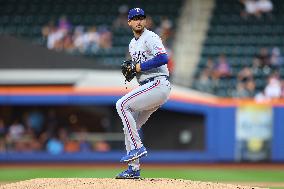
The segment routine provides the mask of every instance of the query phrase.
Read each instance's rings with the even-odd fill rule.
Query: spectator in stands
[[[253,79],[249,79],[245,84],[245,88],[248,94],[248,97],[254,97],[255,95],[255,87],[256,89],[255,83]]]
[[[13,140],[17,140],[21,139],[25,132],[25,129],[23,124],[18,121],[20,120],[16,119],[15,119],[12,124],[9,128],[8,132],[8,136],[13,142]]]
[[[71,54],[74,53],[75,49],[75,48],[72,35],[73,34],[69,33],[63,38],[63,47],[64,51]]]
[[[16,148],[17,150],[33,152],[34,151],[38,151],[42,150],[42,145],[38,139],[36,135],[36,134],[32,128],[28,127],[25,132],[24,137],[23,135],[23,140],[19,141],[19,143],[18,142]],[[20,143],[21,143],[20,147],[19,144]]]
[[[72,140],[67,140],[64,144],[64,151],[69,153],[73,153],[81,151],[80,150],[80,143],[79,145],[78,141],[74,140],[70,139]]]
[[[257,7],[259,14],[263,15],[266,14],[270,15],[271,11],[272,13],[273,7],[273,2],[272,4],[271,0],[258,0],[257,3]]]
[[[24,116],[26,120],[26,124],[28,128],[30,128],[38,135],[42,132],[43,128],[44,117],[42,113],[39,110],[35,109],[34,110],[30,112],[25,116]]]
[[[254,57],[252,61],[252,65],[251,69],[253,73],[253,75],[258,75],[264,71],[262,70],[260,64],[260,60],[256,57]]]
[[[58,129],[58,136],[59,136],[58,138],[64,145],[67,141],[68,143],[69,138],[69,134],[66,128],[61,127],[61,128]]]
[[[84,32],[84,27],[82,26],[78,26],[75,28],[74,37],[74,45],[76,50],[83,54],[92,54],[96,53],[99,49],[100,41],[100,34],[96,31],[96,27],[94,26],[90,28],[89,29],[87,32]]]
[[[249,16],[254,16],[258,18],[265,14],[270,15],[273,9],[273,3],[269,0],[240,0],[240,2],[244,5],[244,9],[245,10],[241,11],[241,16],[245,18],[246,18]]]
[[[128,29],[128,27],[129,27],[127,22],[126,21],[128,18],[128,9],[129,9],[127,5],[124,4],[124,5],[119,6],[118,13],[119,11],[119,13],[117,17],[114,21],[112,25],[114,29]]]
[[[42,34],[44,39],[46,36],[47,45],[48,49],[59,51],[65,51],[69,53],[74,53],[78,52],[82,54],[95,54],[100,48],[104,49],[108,49],[112,47],[112,33],[108,30],[106,26],[102,26],[98,29],[94,26],[90,27],[86,33],[84,26],[76,26],[73,33],[71,31],[71,25],[64,16],[59,19],[58,27],[50,26],[44,26],[42,30]]]
[[[237,77],[239,82],[246,82],[250,80],[253,80],[253,74],[251,68],[247,66],[246,66],[239,72]]]
[[[45,150],[50,153],[57,154],[65,151],[69,152],[90,151],[94,150],[103,151],[107,151],[111,149],[110,144],[106,141],[100,140],[102,141],[91,144],[90,140],[86,137],[89,131],[90,133],[89,127],[82,126],[82,122],[80,122],[79,115],[73,113],[68,117],[66,113],[62,113],[67,117],[62,116],[60,121],[59,115],[57,118],[58,113],[51,109],[44,110],[45,109],[38,109],[30,108],[25,111],[20,110],[17,114],[17,120],[15,117],[10,127],[6,128],[4,120],[1,116],[0,119],[0,151],[12,151],[29,152]],[[105,122],[104,126],[97,124],[91,128],[92,132],[102,132],[110,124]],[[41,131],[39,135],[35,134],[34,130],[37,130],[37,125],[41,125],[39,130]],[[71,138],[71,134],[76,135],[80,137]],[[19,120],[24,120],[23,125]],[[0,115],[4,111],[0,110]],[[6,118],[10,121],[11,117]],[[38,113],[42,114],[41,116],[37,115]],[[43,124],[45,127],[41,127]],[[83,133],[80,135],[77,133]]]
[[[254,98],[256,102],[265,102],[269,100],[266,96],[265,97],[264,91],[261,91],[257,93]]]
[[[45,43],[47,43],[48,36],[54,31],[56,27],[55,28],[55,24],[53,20],[49,21],[47,25],[43,26],[41,31],[44,44]]]
[[[58,24],[56,28],[53,21],[51,21],[47,24],[49,25],[43,27],[42,30],[42,34],[44,39],[47,43],[47,48],[53,50],[60,51],[64,50],[71,53],[73,52],[74,48],[71,31],[72,27],[70,23],[67,19],[66,16],[61,16],[58,21]]]
[[[236,89],[232,92],[232,97],[241,98],[248,98],[250,95],[246,88],[244,83],[240,82],[238,82],[237,85]]]
[[[45,150],[45,148],[47,144],[49,139],[53,137],[52,136],[56,135],[55,134],[51,134],[47,131],[44,131],[44,133],[43,131],[37,139],[41,146],[42,146],[42,150]]]
[[[53,137],[49,139],[46,145],[46,149],[48,153],[56,155],[57,154],[63,153],[64,149],[64,145],[62,141],[60,141],[57,137]]]
[[[257,1],[255,0],[240,0],[240,3],[243,4],[244,8],[245,9],[241,11],[241,16],[244,18],[246,18],[250,16],[260,17],[260,11],[259,13],[258,8]]]
[[[7,130],[4,122],[4,118],[3,120],[0,116],[0,140],[5,138]]]
[[[284,80],[282,80],[281,83],[281,98],[284,98]]]
[[[90,28],[89,28],[86,34],[85,33],[86,43],[86,49],[88,50],[86,50],[88,54],[94,54],[99,50],[100,36],[98,32],[97,31],[95,26],[94,26]]]
[[[93,145],[95,151],[104,152],[106,152],[110,150],[110,146],[107,142],[103,141],[99,141],[95,143],[94,146]]]
[[[243,83],[245,91],[246,91],[246,97],[254,97],[255,95],[255,84],[253,76],[252,69],[249,67],[247,66],[245,67],[238,73],[237,78],[238,82]]]
[[[220,54],[219,58],[218,56],[217,64],[214,71],[214,75],[218,78],[227,78],[231,76],[231,69],[226,57],[225,54]]]
[[[81,153],[82,152],[87,152],[92,151],[92,147],[89,141],[85,140],[87,139],[87,135],[88,133],[87,129],[83,126],[84,127],[81,127],[79,132],[78,133],[78,140]]]
[[[173,33],[172,28],[173,25],[171,20],[169,18],[165,17],[163,17],[161,21],[160,25],[156,30],[156,32],[160,37],[165,45],[165,46],[170,47],[171,45],[171,41],[169,40],[172,36]]]
[[[72,27],[71,23],[70,23],[65,15],[63,15],[59,18],[58,23],[58,29],[64,31],[66,33],[68,33],[72,28]]]
[[[271,75],[268,79],[268,84],[266,86],[264,91],[265,95],[268,99],[273,99],[282,97],[281,96],[281,83],[278,77],[275,74]]]
[[[208,72],[210,77],[212,77],[214,73],[215,67],[214,62],[212,58],[213,57],[209,57],[206,62],[205,68]]]
[[[198,90],[208,93],[212,93],[213,91],[212,85],[213,86],[210,79],[209,71],[206,69],[204,70],[203,70],[195,84],[196,86],[194,87]]]
[[[9,127],[8,132],[6,139],[7,150],[10,150],[23,151],[25,147],[23,142],[22,141],[24,137],[25,131],[24,125],[21,123],[20,123],[18,119],[14,119],[12,123]]]
[[[92,145],[86,140],[80,140],[79,143],[79,147],[81,152],[88,152],[92,151]]]
[[[73,37],[75,50],[76,50],[80,53],[84,53],[86,49],[86,45],[84,44],[86,44],[84,36],[84,27],[82,26],[76,26],[75,28]]]
[[[62,41],[64,37],[67,33],[66,30],[61,30],[58,28],[52,28],[52,29],[47,38],[47,45],[48,49],[60,51],[63,49],[63,45]]]
[[[6,135],[6,127],[4,121],[4,119],[0,118],[0,152],[2,152],[6,151],[5,139]]]
[[[213,57],[209,57],[207,60],[204,70],[206,70],[206,71],[208,74],[211,81],[211,85],[212,91],[214,91],[218,88],[220,83],[220,79],[218,74],[215,74],[216,65],[215,64],[213,59],[211,58]]]
[[[154,31],[155,29],[155,24],[151,16],[147,15],[146,20],[146,28],[149,30]]]
[[[281,55],[280,49],[278,47],[274,47],[271,52],[270,60],[271,66],[273,70],[279,70],[279,68],[283,65],[284,61],[283,57]]]
[[[112,46],[112,33],[110,32],[106,26],[101,26],[98,30],[100,37],[99,43],[99,47],[103,49],[110,49]]]
[[[256,57],[259,61],[260,66],[261,68],[270,67],[271,65],[269,53],[268,49],[263,47],[264,48],[260,48],[260,50],[258,54],[257,53]]]

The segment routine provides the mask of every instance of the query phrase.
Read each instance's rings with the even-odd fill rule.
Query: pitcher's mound
[[[40,179],[34,179],[13,183],[0,186],[0,189],[72,189],[133,189],[260,189],[256,187],[243,186],[228,184],[205,182],[194,181],[178,179],[155,178],[137,179],[134,180],[130,179],[123,179],[101,178],[103,179],[95,178],[44,178]]]

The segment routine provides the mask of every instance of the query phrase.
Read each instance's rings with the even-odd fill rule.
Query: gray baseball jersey
[[[131,150],[140,148],[143,145],[138,133],[138,131],[151,115],[154,112],[163,104],[168,100],[171,88],[170,83],[167,78],[169,74],[167,67],[167,65],[162,65],[162,66],[145,71],[141,72],[137,75],[137,81],[141,82],[147,79],[152,78],[152,80],[138,87],[127,94],[117,101],[116,106],[117,111],[124,125],[125,143],[127,154]],[[141,36],[137,39],[132,39],[129,45],[129,51],[131,56],[133,60],[142,64],[146,61],[155,57],[160,54],[166,53],[166,51],[159,36],[149,30],[145,29]],[[129,163],[134,169],[138,170],[140,165],[139,163],[139,159],[138,159]]]
[[[129,52],[132,58],[132,60],[142,64],[146,61],[153,58],[158,55],[161,54],[166,54],[166,50],[159,36],[153,32],[148,30],[145,27],[144,31],[141,36],[137,39],[133,38],[130,43],[129,46]],[[140,82],[148,78],[155,77],[155,76],[164,75],[169,76],[169,72],[167,66],[168,65],[162,65],[162,66],[138,73],[136,77],[138,82]]]

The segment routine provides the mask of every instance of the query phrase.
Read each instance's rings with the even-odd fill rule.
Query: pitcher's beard
[[[144,28],[142,27],[139,29],[133,29],[133,31],[137,34],[141,34],[144,30]]]

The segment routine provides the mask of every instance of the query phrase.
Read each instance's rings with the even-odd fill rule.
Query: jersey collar
[[[147,29],[145,27],[142,33],[138,38],[134,37],[134,38],[136,41],[139,40],[140,37],[144,34]]]

